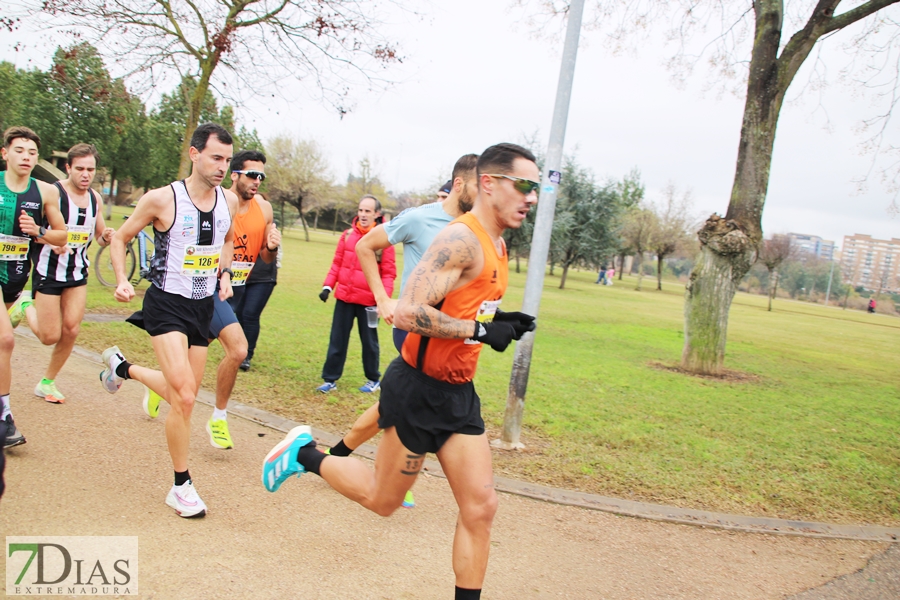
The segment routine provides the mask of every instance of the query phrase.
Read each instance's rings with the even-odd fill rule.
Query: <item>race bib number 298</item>
[[[30,243],[30,238],[21,236],[4,235],[0,234],[0,261],[24,261],[27,255]]]

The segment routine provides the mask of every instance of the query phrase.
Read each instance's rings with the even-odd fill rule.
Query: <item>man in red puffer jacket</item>
[[[336,306],[334,311],[328,351],[322,374],[324,383],[316,389],[324,394],[336,389],[336,382],[342,374],[354,319],[356,319],[362,347],[363,368],[367,381],[359,390],[368,393],[374,392],[380,388],[380,372],[379,367],[380,353],[377,330],[368,326],[366,307],[373,307],[377,304],[359,264],[355,249],[357,242],[381,220],[381,204],[374,196],[366,195],[360,200],[357,217],[353,221],[352,226],[341,235],[332,264],[319,297],[323,302],[327,301],[330,292],[337,286],[335,293]],[[395,253],[393,246],[383,250],[379,262],[379,272],[387,294],[391,295],[396,274]]]

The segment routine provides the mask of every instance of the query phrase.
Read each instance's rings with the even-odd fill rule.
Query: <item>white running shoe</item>
[[[116,375],[116,368],[126,360],[116,345],[106,349],[102,354],[102,361],[106,366],[100,374],[100,380],[105,390],[110,393],[116,393],[124,383],[124,379]]]
[[[166,504],[175,510],[178,515],[185,518],[200,517],[206,516],[207,508],[205,504],[201,499],[194,488],[191,480],[179,486],[173,485],[168,494],[166,500]]]

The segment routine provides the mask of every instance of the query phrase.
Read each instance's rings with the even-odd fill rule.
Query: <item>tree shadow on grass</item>
[[[652,368],[658,370],[671,372],[679,374],[698,378],[729,383],[742,383],[753,384],[762,382],[760,375],[727,369],[723,369],[722,375],[714,375],[700,374],[688,371],[677,365],[670,365],[654,361],[647,363]]]

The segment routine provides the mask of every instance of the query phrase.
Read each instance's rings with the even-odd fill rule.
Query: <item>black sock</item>
[[[175,479],[175,485],[179,486],[190,481],[191,480],[190,475],[188,469],[183,472],[174,471]]]
[[[331,448],[330,454],[334,456],[346,457],[352,454],[353,450],[346,445],[342,438],[338,444]]]
[[[119,377],[123,379],[130,379],[128,371],[132,364],[126,361],[124,361],[116,367],[115,374]]]
[[[481,589],[467,589],[456,586],[455,589],[455,600],[480,600]]]
[[[298,450],[297,460],[304,467],[307,472],[311,472],[320,475],[320,465],[326,456],[324,453],[316,449],[316,443],[312,441]]]

